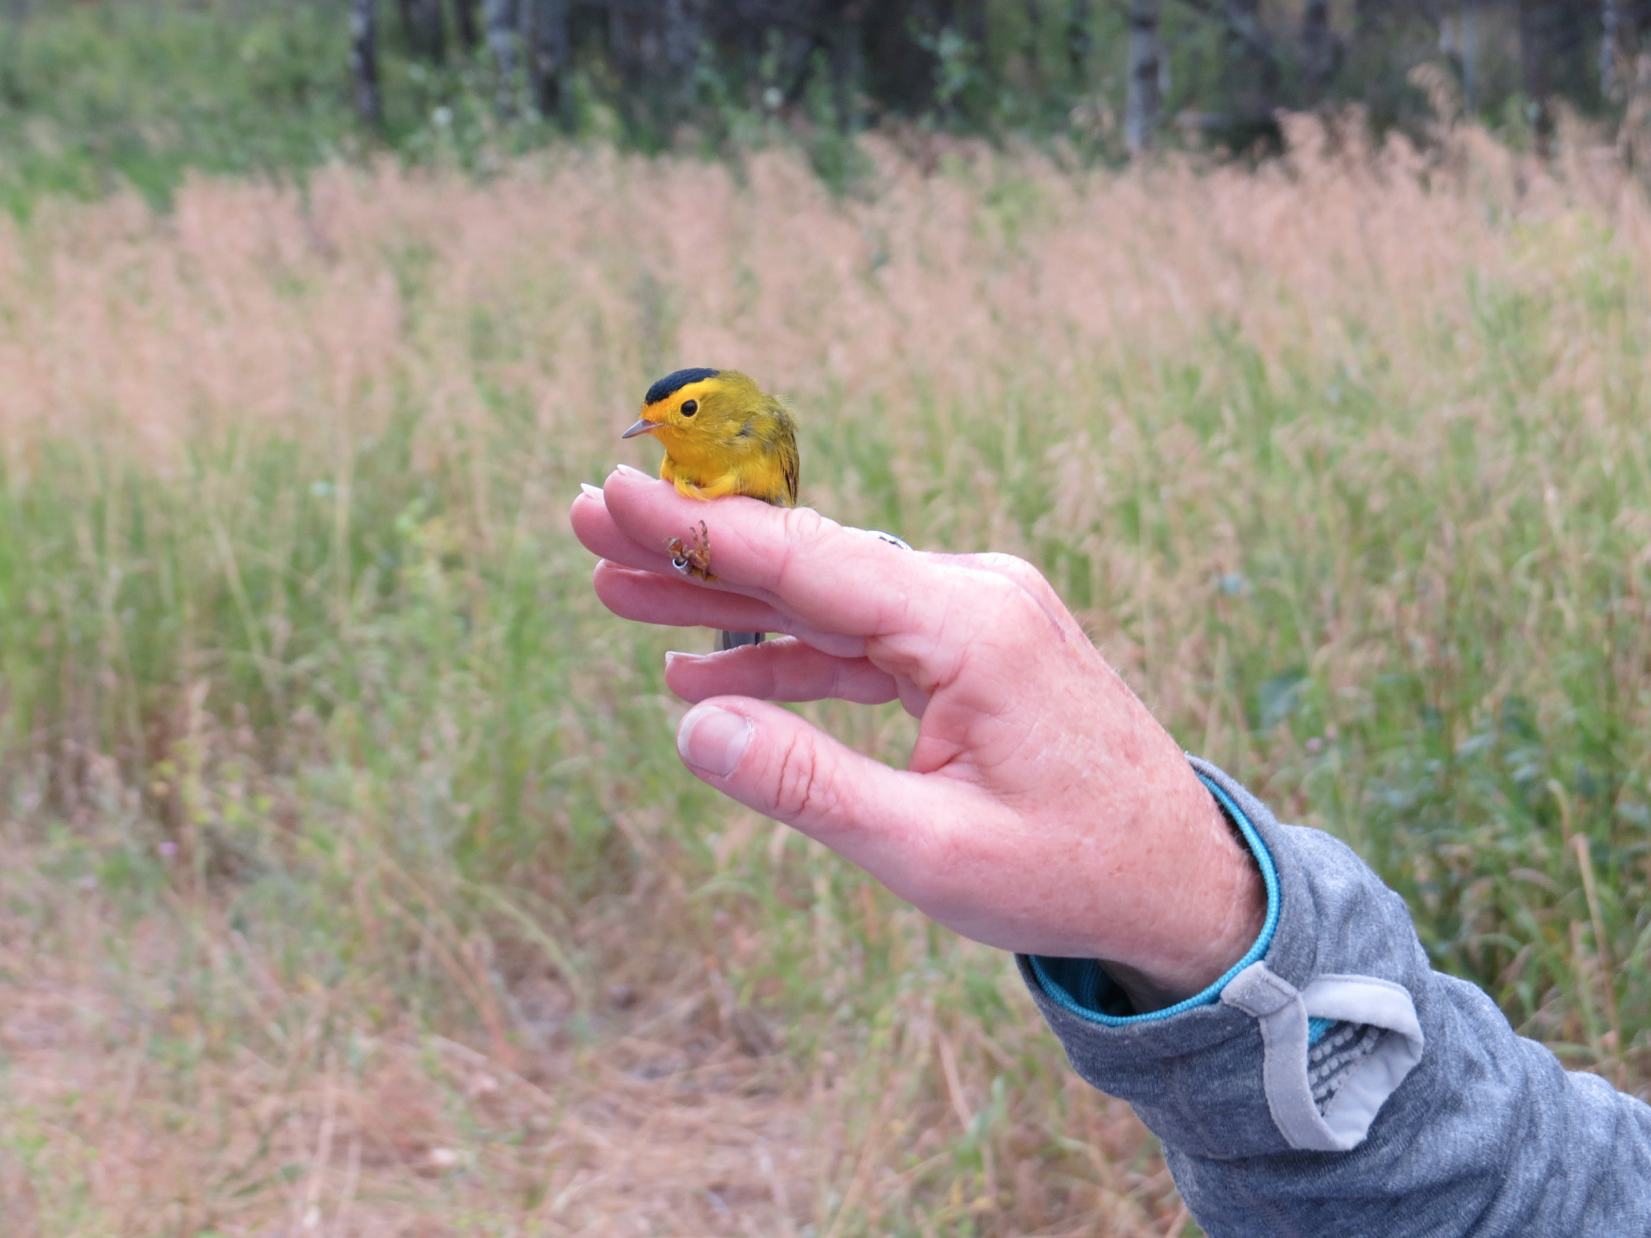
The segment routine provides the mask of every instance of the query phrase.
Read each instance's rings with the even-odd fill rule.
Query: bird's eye
[[[684,402],[680,409],[681,415],[685,417],[693,417],[697,412],[699,407],[697,401],[693,399],[689,399]]]

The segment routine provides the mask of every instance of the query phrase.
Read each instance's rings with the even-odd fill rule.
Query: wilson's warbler
[[[654,383],[644,397],[640,418],[623,433],[623,439],[652,433],[666,450],[659,474],[685,496],[704,500],[742,494],[777,506],[794,507],[798,497],[799,461],[794,417],[779,399],[762,391],[750,377],[737,371],[693,368],[677,370]],[[673,561],[684,571],[709,577],[709,546],[703,523],[692,548],[672,540]],[[718,632],[717,650],[762,642],[765,634]]]

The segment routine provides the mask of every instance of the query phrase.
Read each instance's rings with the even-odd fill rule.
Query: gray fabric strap
[[[1424,1040],[1413,1002],[1404,987],[1368,976],[1321,975],[1300,991],[1259,962],[1242,971],[1222,990],[1221,1001],[1257,1019],[1264,1046],[1263,1085],[1273,1121],[1290,1146],[1299,1150],[1346,1151],[1361,1143],[1381,1106],[1421,1059]],[[1382,1028],[1388,1032],[1370,1052],[1349,1063],[1324,1112],[1315,1105],[1309,1071],[1308,1019],[1317,1017]]]

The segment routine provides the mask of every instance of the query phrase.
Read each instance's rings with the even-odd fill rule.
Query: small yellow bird
[[[652,433],[666,450],[659,474],[685,496],[706,500],[732,495],[746,495],[777,506],[791,507],[797,504],[800,465],[794,416],[779,399],[764,392],[745,374],[730,370],[692,368],[677,370],[654,383],[644,397],[640,418],[623,433],[623,439]],[[708,575],[709,547],[705,544],[678,553],[678,561],[702,575]],[[762,642],[765,634],[718,632],[717,651]]]

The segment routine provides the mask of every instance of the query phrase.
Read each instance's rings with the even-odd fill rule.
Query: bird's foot
[[[693,532],[691,542],[685,542],[682,538],[674,537],[667,540],[667,549],[671,556],[671,566],[683,575],[709,581],[714,579],[710,571],[710,546],[708,532],[705,522],[701,521]]]

